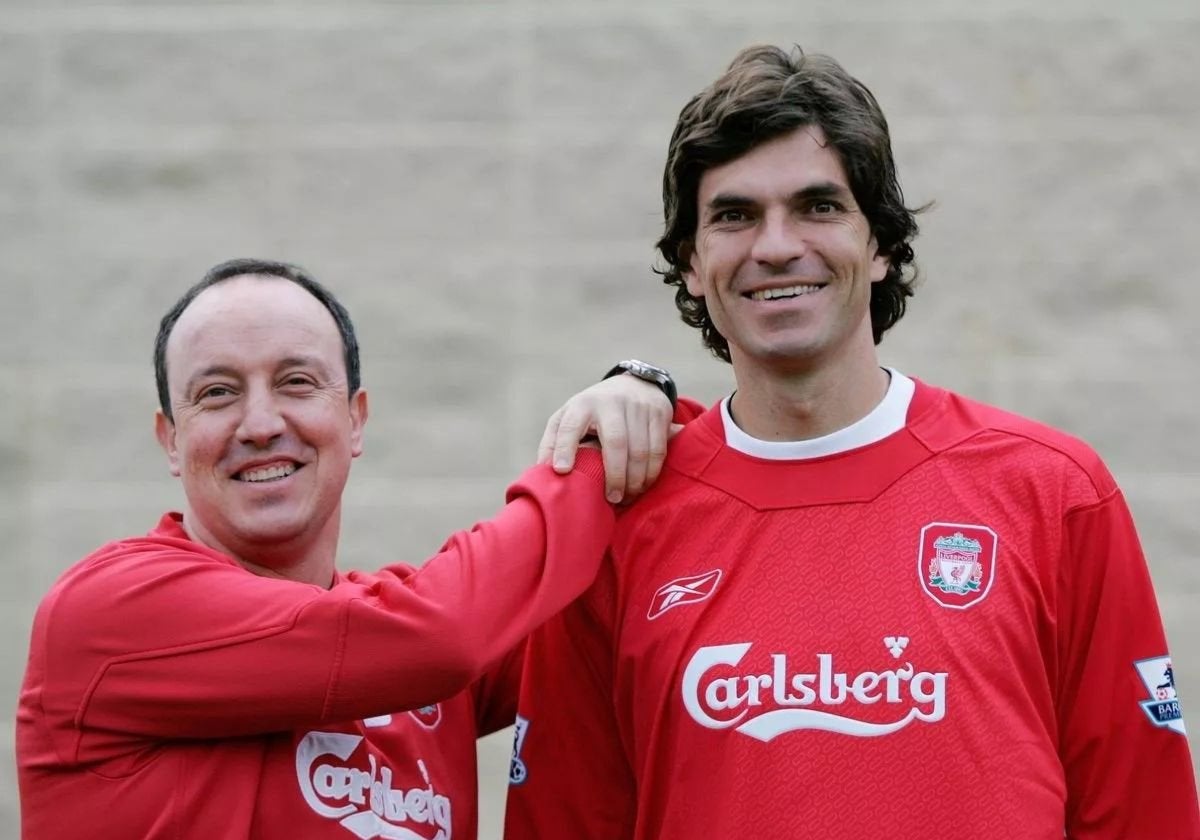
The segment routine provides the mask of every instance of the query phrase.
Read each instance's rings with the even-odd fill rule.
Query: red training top
[[[331,589],[254,575],[229,557],[188,539],[178,514],[166,515],[151,534],[106,545],[64,573],[38,608],[16,724],[23,837],[39,840],[66,838],[205,838],[271,840],[376,838],[471,840],[477,835],[475,737],[511,723],[522,639],[584,590],[593,579],[612,531],[613,513],[603,497],[603,469],[598,452],[581,451],[575,471],[559,478],[547,466],[530,469],[509,491],[509,503],[496,517],[454,537],[419,569],[401,563],[370,574],[339,575]]]
[[[1200,838],[1195,782],[1171,664],[1149,576],[1124,499],[1095,452],[1065,434],[918,382],[904,428],[877,442],[822,457],[782,461],[752,457],[728,447],[718,407],[676,436],[661,479],[618,523],[609,561],[586,596],[529,638],[505,825],[511,840],[692,840],[696,838],[888,838],[892,840],[1112,840]]]

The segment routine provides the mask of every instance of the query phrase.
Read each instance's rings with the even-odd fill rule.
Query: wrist
[[[673,412],[677,403],[677,390],[674,380],[666,369],[635,359],[620,361],[603,376],[602,380],[623,374],[629,374],[658,387],[668,399]]]

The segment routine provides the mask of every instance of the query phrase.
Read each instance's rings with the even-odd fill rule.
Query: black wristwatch
[[[673,411],[677,403],[677,390],[675,382],[667,370],[636,359],[632,359],[619,362],[603,376],[604,380],[620,374],[627,373],[658,386],[667,397]]]

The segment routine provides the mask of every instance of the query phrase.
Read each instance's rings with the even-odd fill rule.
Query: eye
[[[232,396],[234,392],[231,388],[225,385],[215,384],[202,389],[198,394],[196,398],[200,401],[218,400]]]
[[[724,223],[741,223],[749,220],[749,214],[744,209],[734,208],[727,208],[715,212],[712,217],[712,222],[717,224]]]
[[[315,387],[315,383],[311,377],[305,374],[293,373],[285,376],[281,382],[281,386],[293,390],[303,390]]]
[[[838,202],[831,200],[821,200],[815,202],[811,205],[810,210],[814,215],[832,215],[843,211],[843,207]]]

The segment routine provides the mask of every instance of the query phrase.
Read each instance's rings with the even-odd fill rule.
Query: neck
[[[267,542],[251,542],[239,540],[234,536],[222,539],[205,527],[189,508],[184,514],[183,527],[193,540],[232,558],[251,573],[261,576],[316,585],[326,589],[332,586],[334,576],[340,517],[333,516],[319,535],[304,534],[288,540]]]
[[[818,364],[782,372],[755,364],[740,364],[737,356],[733,359],[737,391],[732,399],[731,411],[737,425],[750,436],[766,441],[806,440],[823,436],[847,427],[869,414],[882,400],[888,390],[889,374],[880,368],[873,344],[868,351],[837,364]]]

